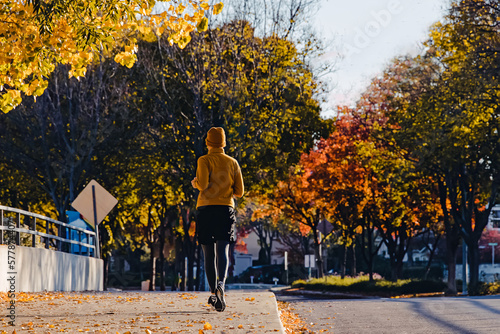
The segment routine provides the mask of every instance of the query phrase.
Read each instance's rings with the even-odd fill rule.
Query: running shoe
[[[216,302],[217,298],[216,295],[212,294],[212,296],[211,294],[208,300],[208,304],[214,307],[215,307]]]
[[[226,305],[224,297],[224,290],[223,283],[224,282],[220,281],[217,286],[216,291],[216,301],[214,306],[215,306],[216,311],[221,312],[225,310]]]

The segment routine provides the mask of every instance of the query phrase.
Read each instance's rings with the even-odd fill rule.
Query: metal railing
[[[41,215],[18,209],[0,205],[0,244],[5,244],[14,243],[17,245],[37,247],[43,242],[45,248],[54,250],[83,255],[91,256],[91,249],[95,256],[96,232],[87,230],[58,221]],[[71,231],[75,231],[77,235],[78,241],[71,238]],[[71,245],[78,245],[78,253]],[[40,241],[37,246],[37,236]],[[84,251],[82,247],[87,248]],[[31,236],[31,243],[29,239]]]

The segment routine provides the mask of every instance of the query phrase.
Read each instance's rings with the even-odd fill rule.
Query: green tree
[[[439,63],[429,54],[415,58],[405,57],[397,58],[384,72],[380,78],[375,79],[370,87],[361,99],[367,119],[382,120],[382,125],[373,131],[373,135],[377,141],[413,164],[416,172],[421,173],[424,178],[430,177],[435,184],[432,194],[439,199],[446,238],[448,273],[448,292],[456,293],[455,273],[457,253],[460,240],[460,228],[451,215],[444,173],[441,163],[442,153],[447,151],[442,144],[444,131],[441,127],[443,119],[433,113],[433,109],[429,106],[428,113],[424,111],[428,103],[433,103],[439,90],[438,85],[440,74],[442,70]],[[439,128],[432,128],[429,124],[433,124]]]
[[[434,26],[427,44],[428,50],[425,56],[402,62],[404,66],[416,75],[409,76],[414,80],[399,80],[401,89],[392,98],[398,107],[389,109],[387,114],[400,142],[419,163],[432,166],[439,184],[443,211],[449,212],[469,249],[470,276],[471,292],[477,287],[479,262],[478,241],[487,223],[489,214],[497,198],[500,175],[497,167],[500,157],[497,94],[499,85],[497,75],[499,35],[495,23],[499,14],[494,1],[464,1],[453,4],[446,18]],[[420,87],[420,94],[411,95],[409,90]],[[429,74],[423,76],[417,74],[423,70]],[[453,228],[446,227],[447,232],[455,233]]]
[[[224,126],[227,136],[227,153],[238,159],[243,170],[246,188],[252,191],[262,191],[285,175],[289,165],[299,160],[301,150],[312,146],[314,138],[328,131],[328,124],[319,117],[319,106],[314,98],[317,87],[312,75],[293,43],[275,37],[262,39],[254,35],[254,30],[246,21],[236,21],[194,36],[187,48],[181,49],[161,38],[157,43],[142,43],[138,53],[137,79],[134,83],[136,94],[134,98],[139,109],[151,111],[145,131],[158,150],[166,157],[186,197],[180,209],[185,232],[192,229],[196,193],[189,184],[195,173],[196,159],[205,152],[204,136],[211,126]],[[185,233],[181,249],[185,256],[195,245]],[[191,265],[196,260],[188,255],[188,261]]]
[[[444,25],[437,24],[431,35],[430,45],[436,48],[436,57],[446,68],[442,77],[449,86],[450,91],[445,91],[446,97],[440,106],[445,109],[449,120],[448,148],[452,154],[451,159],[447,159],[444,166],[449,197],[451,205],[451,214],[460,227],[462,236],[469,249],[470,279],[470,293],[475,293],[479,278],[479,240],[486,225],[492,208],[495,204],[499,192],[500,178],[499,164],[500,160],[500,132],[499,111],[497,102],[499,83],[497,75],[499,57],[498,50],[500,43],[498,28],[492,21],[500,19],[497,1],[465,1],[452,6]]]
[[[22,170],[18,170],[16,167],[9,163],[7,159],[3,160],[4,156],[0,159],[0,172],[2,176],[0,179],[0,201],[1,205],[22,209],[28,211],[34,210],[36,212],[47,212],[54,211],[50,204],[50,200],[47,196],[37,185],[30,181],[29,177]]]

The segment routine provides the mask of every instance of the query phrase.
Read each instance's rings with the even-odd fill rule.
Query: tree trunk
[[[396,271],[397,269],[396,274],[397,272],[396,280],[397,282],[397,280],[402,278],[403,276],[403,261],[398,261],[397,264]]]
[[[391,269],[390,274],[390,280],[394,282],[397,281],[398,277],[398,264],[396,247],[396,242],[390,238],[389,238],[386,243],[387,248],[389,256],[390,265]]]
[[[159,261],[158,266],[158,270],[160,274],[160,291],[166,291],[165,280],[165,261],[164,256],[162,251],[160,251]]]
[[[406,236],[403,226],[403,230],[399,232],[399,244],[397,248],[397,258],[396,269],[397,275],[396,279],[399,279],[403,278],[403,272],[404,260],[405,254],[406,254],[410,244],[411,238],[407,237]]]
[[[175,238],[175,255],[174,274],[174,278],[175,276],[172,286],[172,291],[181,290],[183,286],[181,276],[182,278],[184,274],[182,269],[183,267],[184,258],[184,254],[182,248],[182,240],[178,237],[179,238]]]
[[[321,244],[319,240],[317,228],[313,228],[313,233],[315,249],[316,265],[318,278],[322,278],[324,275],[323,267],[323,263],[321,251]]]
[[[449,197],[452,207],[452,212],[455,223],[459,225],[461,234],[469,249],[470,280],[469,285],[469,293],[473,294],[477,293],[479,281],[479,255],[478,242],[484,229],[488,223],[489,215],[497,197],[498,193],[498,187],[494,181],[492,184],[491,193],[488,201],[488,205],[486,209],[480,209],[476,202],[478,194],[476,192],[476,185],[468,179],[467,170],[467,166],[463,164],[460,168],[461,172],[459,176],[448,174],[446,179]]]
[[[373,249],[372,251],[373,245],[373,233],[371,229],[368,229],[367,231],[368,255],[365,259],[367,263],[368,267],[369,275],[369,281],[373,283],[373,277],[374,263],[373,265],[374,260]],[[364,255],[364,251],[363,249],[363,253]]]
[[[433,244],[432,249],[430,249],[430,253],[428,262],[427,263],[426,268],[423,279],[426,280],[427,280],[430,273],[430,271],[432,263],[435,253],[436,249],[440,239],[440,235],[439,234],[436,238],[435,236],[435,240]]]
[[[478,240],[475,239],[470,241],[468,245],[469,257],[469,267],[470,265],[469,271],[470,279],[468,291],[470,295],[475,295],[478,293],[479,281],[479,255]]]
[[[363,259],[367,265],[368,269],[369,279],[370,282],[373,282],[374,263],[374,259],[383,243],[382,242],[377,246],[374,245],[374,229],[370,223],[365,220],[363,227],[363,231],[358,240],[360,241],[359,243],[361,246],[361,254]]]
[[[446,259],[448,267],[448,271],[447,294],[457,294],[456,279],[456,261],[460,239],[460,235],[458,227],[456,223],[452,222],[447,205],[448,192],[446,186],[441,178],[438,178],[438,185],[440,204],[443,211],[443,218],[445,227],[446,241]]]
[[[403,223],[398,227],[390,233],[384,233],[384,243],[386,244],[388,252],[390,258],[391,272],[391,281],[396,281],[403,276],[403,263],[404,257],[409,247],[411,241],[411,237],[407,236],[407,225]]]
[[[155,285],[156,267],[156,257],[154,257],[153,250],[153,246],[151,246],[151,251],[150,270],[150,274],[149,291],[155,291]]]
[[[356,265],[357,267],[356,259],[355,246],[354,242],[350,247],[350,251],[352,256],[351,261],[351,276],[354,277],[357,275],[357,270]]]
[[[373,263],[373,259],[371,256],[370,259],[368,263],[369,277],[369,281],[372,282],[374,281],[373,268],[374,267]]]
[[[183,226],[185,233],[183,237],[183,252],[184,256],[182,260],[183,260],[183,266],[184,286],[186,291],[193,291],[194,280],[193,273],[195,254],[196,249],[193,241],[192,241],[188,231],[190,230],[192,218],[190,208],[182,207],[181,211]],[[186,264],[186,257],[187,259],[187,267]]]
[[[398,275],[397,262],[393,255],[390,255],[390,263],[391,269],[390,280],[394,282],[396,282],[398,278]]]
[[[457,293],[456,280],[456,263],[458,251],[458,240],[452,240],[451,236],[446,238],[447,253],[446,258],[447,258],[448,272],[447,290],[447,294],[453,294],[453,295]]]
[[[165,260],[164,252],[165,242],[165,223],[163,220],[160,227],[159,248],[159,268],[158,268],[160,275],[160,291],[166,291],[165,280],[165,272],[164,268]]]
[[[103,254],[103,290],[106,291],[107,291],[108,285],[109,265],[109,255],[107,254]]]
[[[345,244],[342,245],[341,262],[340,260],[341,266],[340,270],[341,272],[341,279],[344,279],[346,274],[347,255],[347,248]]]
[[[199,291],[204,291],[204,276],[202,252],[201,246],[199,243],[197,246],[197,265],[196,278],[197,286],[196,290]]]
[[[268,232],[269,237],[269,241],[267,244],[267,250],[266,248],[268,263],[270,266],[272,263],[272,251],[273,237],[273,233],[269,231]]]

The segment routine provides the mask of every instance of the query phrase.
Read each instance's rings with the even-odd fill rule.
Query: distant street
[[[381,333],[395,334],[432,333],[500,333],[500,296],[473,297],[448,297],[432,298],[378,299],[336,300],[312,299],[300,296],[277,296],[278,300],[290,302],[296,313],[306,322],[309,329],[317,333],[353,334],[366,333],[376,334]]]

